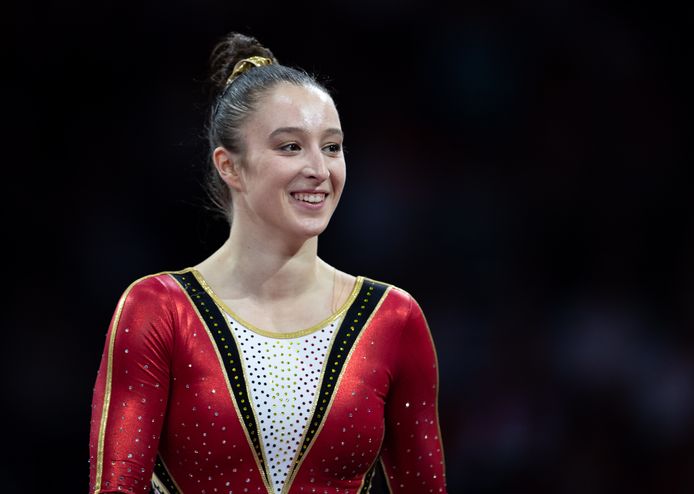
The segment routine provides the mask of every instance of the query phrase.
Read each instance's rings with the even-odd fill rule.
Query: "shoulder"
[[[182,308],[187,306],[185,293],[174,276],[187,273],[189,269],[184,271],[167,271],[146,275],[135,280],[122,292],[114,313],[112,324],[116,328],[123,324],[149,331],[157,331],[164,330],[168,333],[167,328],[173,328],[180,320]]]
[[[176,293],[181,291],[175,289],[176,280],[172,278],[171,272],[162,272],[154,274],[146,275],[135,280],[123,291],[113,315],[109,329],[110,340],[117,348],[121,348],[126,352],[168,352],[174,341],[176,331],[180,323],[180,313],[178,307],[182,304],[176,303]]]
[[[410,318],[413,312],[422,312],[418,304],[414,297],[406,290],[398,286],[385,282],[372,279],[367,277],[363,277],[365,285],[373,286],[382,291],[382,298],[381,307],[393,312],[401,317],[404,321]]]
[[[365,276],[359,276],[362,278],[365,285],[369,285],[380,288],[384,293],[386,295],[399,303],[408,305],[414,303],[416,303],[412,295],[406,290],[400,287],[390,283]]]
[[[374,287],[379,287],[383,292],[382,298],[377,307],[375,317],[382,322],[390,335],[400,341],[416,342],[423,345],[429,345],[432,339],[430,330],[425,316],[418,302],[410,292],[398,286],[380,281],[364,278],[365,285],[373,284]]]
[[[173,275],[186,273],[190,270],[182,271],[167,271],[146,275],[139,278],[132,282],[123,292],[120,302],[121,304],[135,302],[140,304],[145,303],[155,303],[159,305],[166,304],[173,297],[182,292],[181,291],[177,282]]]

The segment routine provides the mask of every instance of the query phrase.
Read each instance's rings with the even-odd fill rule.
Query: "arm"
[[[410,298],[410,310],[400,337],[392,384],[387,400],[385,413],[386,429],[381,459],[390,492],[397,494],[446,493],[443,451],[437,411],[438,387],[438,374],[436,353],[429,329],[421,309],[414,300]]]
[[[94,494],[105,492],[150,492],[150,482],[165,413],[169,384],[170,360],[172,341],[173,314],[166,289],[154,276],[133,283],[121,297],[109,328],[93,395],[90,443],[90,492]]]

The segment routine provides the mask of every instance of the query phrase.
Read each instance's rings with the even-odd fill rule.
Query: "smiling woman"
[[[230,493],[367,493],[379,459],[390,491],[396,493],[445,492],[444,465],[437,407],[438,371],[433,341],[421,309],[408,293],[394,286],[339,271],[317,257],[318,236],[325,230],[342,194],[346,176],[339,116],[329,92],[305,72],[280,65],[269,50],[245,35],[231,34],[212,51],[213,79],[219,91],[210,115],[210,196],[230,223],[229,237],[214,254],[191,268],[148,276],[134,282],[121,297],[108,332],[94,391],[90,451],[91,492]]]
[[[293,237],[298,245],[319,234],[324,230],[339,200],[345,181],[345,163],[341,148],[342,136],[338,114],[330,96],[322,89],[280,82],[258,101],[254,112],[247,117],[243,131],[243,150],[234,152],[220,146],[213,151],[214,170],[231,192],[233,208],[232,231],[246,232],[249,228],[269,242],[282,238],[286,241]],[[248,238],[248,233],[239,233],[238,238]]]

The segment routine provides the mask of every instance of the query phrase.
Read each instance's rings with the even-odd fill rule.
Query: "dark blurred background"
[[[205,211],[201,182],[207,151],[203,137],[207,108],[205,81],[208,54],[216,41],[231,29],[255,35],[284,62],[321,74],[333,90],[347,138],[348,185],[341,205],[320,243],[320,256],[341,269],[397,284],[415,295],[427,314],[438,349],[441,375],[440,414],[451,494],[694,492],[694,217],[692,213],[690,111],[693,9],[665,4],[551,1],[445,3],[389,0],[338,2],[105,2],[28,0],[3,6],[4,69],[2,78],[4,119],[3,190],[6,260],[1,356],[4,435],[0,471],[2,493],[87,492],[90,401],[107,327],[119,295],[136,277],[197,264],[226,238],[226,226]]]

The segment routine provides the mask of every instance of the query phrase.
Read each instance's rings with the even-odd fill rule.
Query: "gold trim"
[[[159,479],[156,474],[153,474],[151,481],[155,489],[163,494],[170,494],[170,492],[165,486]]]
[[[134,284],[134,283],[128,287],[118,303],[110,337],[108,347],[105,386],[102,407],[102,411],[99,431],[97,451],[97,461],[95,481],[94,485],[96,494],[101,490],[101,485],[103,473],[103,457],[105,438],[105,434],[108,416],[108,411],[110,404],[110,399],[112,384],[112,374],[113,354],[115,343],[115,337],[118,329],[118,325],[125,302]]]
[[[265,466],[262,470],[263,474],[262,476],[265,482],[266,487],[270,493],[274,493],[274,488],[271,484],[271,475],[269,471],[270,466],[267,460],[268,456],[266,452],[262,434],[260,432],[260,423],[252,394],[249,390],[248,381],[249,383],[249,376],[246,369],[245,357],[241,350],[238,340],[234,331],[229,325],[228,319],[222,315],[237,348],[242,372],[244,377],[244,381],[246,384],[244,392],[248,401],[250,409],[254,416],[254,420],[256,425],[256,431],[260,447],[262,459]],[[251,443],[252,454],[257,458],[255,450]],[[259,461],[257,466],[261,467]],[[243,426],[245,430],[245,422]]]
[[[134,286],[141,281],[164,274],[169,273],[165,271],[141,277],[132,282],[126,289],[122,295],[117,306],[114,319],[111,328],[111,335],[109,340],[105,386],[97,449],[97,460],[95,480],[95,489],[94,494],[100,492],[103,473],[103,458],[106,428],[110,403],[112,384],[112,376],[113,354],[115,343],[115,338],[122,313],[123,308],[127,298]]]
[[[287,494],[295,476],[299,469],[305,455],[302,456],[302,460],[297,463],[297,459],[301,453],[303,444],[307,434],[310,429],[312,420],[318,403],[320,398],[320,390],[329,362],[330,348],[331,350],[340,329],[339,326],[332,334],[330,343],[326,352],[326,356],[322,366],[319,378],[319,385],[316,390],[313,401],[308,414],[308,420],[305,425],[303,432],[297,446],[297,450],[290,463],[290,470],[289,474],[285,479],[280,494]],[[323,415],[323,421],[327,417],[328,407],[326,407],[326,411]]]
[[[385,464],[384,464],[382,456],[379,458],[384,476],[386,484],[387,489],[389,494],[393,494],[393,491],[391,487],[390,482],[388,478],[388,473]]]
[[[285,483],[283,488],[280,494],[287,494],[289,491],[294,480],[300,469],[303,462],[308,455],[328,418],[333,403],[340,387],[342,378],[347,368],[354,350],[358,345],[371,321],[392,289],[392,285],[378,282],[381,284],[388,285],[386,289],[359,333],[346,357],[340,373],[334,387],[334,391],[323,415],[323,418],[298,464],[295,460],[301,451],[301,446],[309,429],[310,422],[308,423],[301,440],[299,443],[299,447],[292,463],[297,466],[293,469],[290,476]],[[317,393],[309,417],[312,417],[320,395]],[[320,382],[322,383],[328,360],[326,356]],[[333,336],[333,342],[331,342],[331,348],[335,338],[339,331],[336,331]]]
[[[179,494],[183,494],[182,490],[176,481],[171,471],[166,464],[163,458],[159,453],[155,459],[155,463],[157,459],[161,462],[164,469],[165,469],[178,492]],[[166,493],[166,494],[170,494],[167,488]],[[155,476],[156,478],[156,474],[153,474],[153,480]],[[162,483],[162,485],[163,486],[165,490],[166,488]],[[158,477],[157,480],[159,480]]]
[[[266,471],[261,466],[251,439],[243,419],[242,413],[239,408],[234,395],[224,363],[223,358],[206,322],[185,288],[181,287],[182,291],[195,311],[206,332],[217,357],[221,372],[226,383],[228,392],[242,430],[245,436],[259,472],[268,494],[273,492],[268,480]],[[238,347],[238,343],[235,338],[233,330],[229,326],[228,318],[221,316],[227,326]],[[196,271],[191,267],[177,274],[191,273],[196,276]],[[244,391],[248,400],[249,395],[247,385]],[[247,376],[244,368],[244,377],[248,377]],[[198,281],[202,278],[195,276]]]
[[[364,280],[363,276],[357,276],[352,291],[347,299],[337,311],[322,321],[306,329],[289,332],[280,332],[264,330],[253,325],[237,315],[213,290],[207,283],[203,276],[194,268],[188,268],[205,290],[220,307],[239,323],[248,329],[263,336],[282,339],[296,338],[310,334],[323,328],[342,315],[351,305],[360,290]]]

